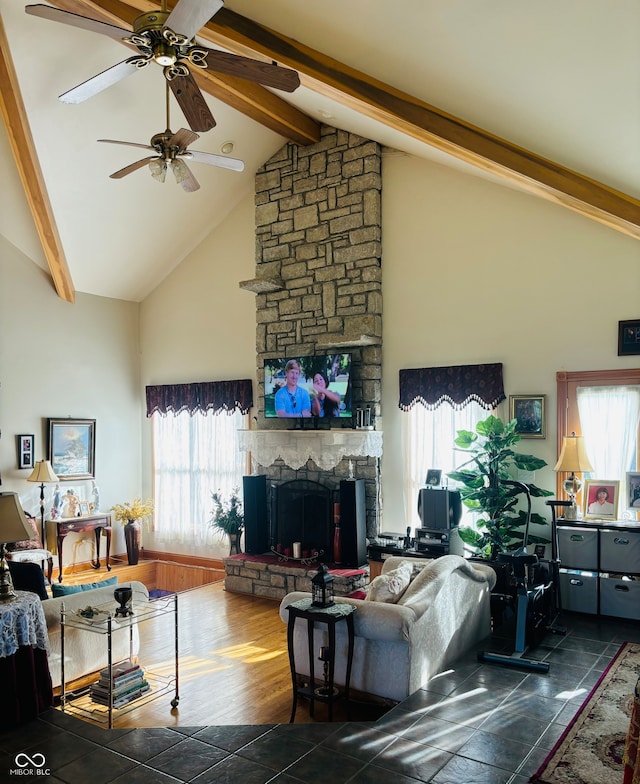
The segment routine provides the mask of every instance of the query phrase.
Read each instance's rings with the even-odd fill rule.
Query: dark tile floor
[[[298,784],[322,779],[337,784],[386,784],[392,775],[394,784],[429,782],[436,784],[523,784],[537,770],[624,640],[640,642],[640,623],[567,614],[562,618],[568,630],[566,636],[548,635],[529,656],[551,662],[548,675],[491,664],[479,664],[474,651],[374,722],[324,723],[253,726],[223,726],[114,730],[103,730],[54,709],[16,731],[0,734],[0,780],[9,782],[30,775],[32,780],[78,784],[168,784],[175,782],[230,784]],[[498,645],[494,639],[486,648]]]

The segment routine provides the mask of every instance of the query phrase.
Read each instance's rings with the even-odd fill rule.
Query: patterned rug
[[[640,674],[640,644],[624,643],[542,766],[530,780],[536,784],[596,784],[623,783],[623,756],[634,698],[634,690]]]

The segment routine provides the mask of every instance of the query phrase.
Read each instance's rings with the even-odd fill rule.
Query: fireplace
[[[333,559],[332,535],[333,491],[328,487],[315,481],[305,480],[294,480],[271,486],[271,545],[284,551],[289,548],[293,555],[293,542],[300,542],[302,554],[312,555],[315,550],[320,554],[320,560],[330,563]]]

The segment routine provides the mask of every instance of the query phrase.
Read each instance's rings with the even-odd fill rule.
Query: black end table
[[[293,703],[290,724],[294,721],[299,695],[310,700],[310,714],[313,718],[315,699],[328,704],[328,720],[332,721],[334,699],[345,698],[348,711],[349,690],[354,644],[354,630],[353,615],[356,609],[352,604],[339,603],[326,607],[313,606],[312,601],[309,597],[290,604],[287,608],[289,612],[287,635],[289,657],[293,688]],[[296,667],[293,640],[295,623],[298,618],[306,620],[308,637],[309,681],[308,685],[299,685]],[[334,686],[335,652],[335,625],[342,620],[347,621],[348,645],[345,683],[342,695]],[[321,683],[316,681],[314,669],[315,658],[314,653],[314,627],[316,623],[326,624],[328,635],[328,646],[322,646],[326,671]]]

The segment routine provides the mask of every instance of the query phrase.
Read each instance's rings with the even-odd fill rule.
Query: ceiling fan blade
[[[67,104],[78,104],[90,98],[139,70],[139,68],[131,63],[130,60],[140,58],[130,58],[100,73],[59,96],[60,101]]]
[[[204,152],[189,150],[180,156],[195,162],[207,164],[240,172],[244,170],[244,163],[242,160],[225,156]]]
[[[209,49],[206,58],[207,65],[211,70],[233,76],[239,77],[287,92],[294,92],[300,85],[300,79],[298,73],[294,70],[221,51]]]
[[[168,81],[173,93],[191,129],[196,132],[205,132],[215,127],[216,123],[193,76],[189,74],[188,76],[179,76]]]
[[[180,0],[167,19],[165,25],[174,32],[185,35],[188,39],[192,39],[203,26],[217,13],[224,4],[222,0]]]
[[[155,151],[155,148],[149,145],[137,143],[116,140],[106,139],[99,139],[98,142],[108,143],[128,146],[135,147],[147,150]]]
[[[199,189],[200,185],[188,166],[184,161],[175,158],[172,162],[172,170],[177,181],[186,192],[193,192]]]
[[[139,169],[148,164],[152,161],[158,159],[158,156],[149,156],[125,167],[122,169],[117,171],[110,175],[110,178],[119,179]]]
[[[180,152],[184,151],[190,144],[200,138],[199,135],[187,129],[181,128],[168,140],[168,146],[178,148]]]
[[[123,37],[131,35],[131,30],[121,28],[87,17],[86,17],[41,4],[29,5],[25,7],[26,13],[42,18],[71,25],[75,27],[103,34],[120,41]]]

